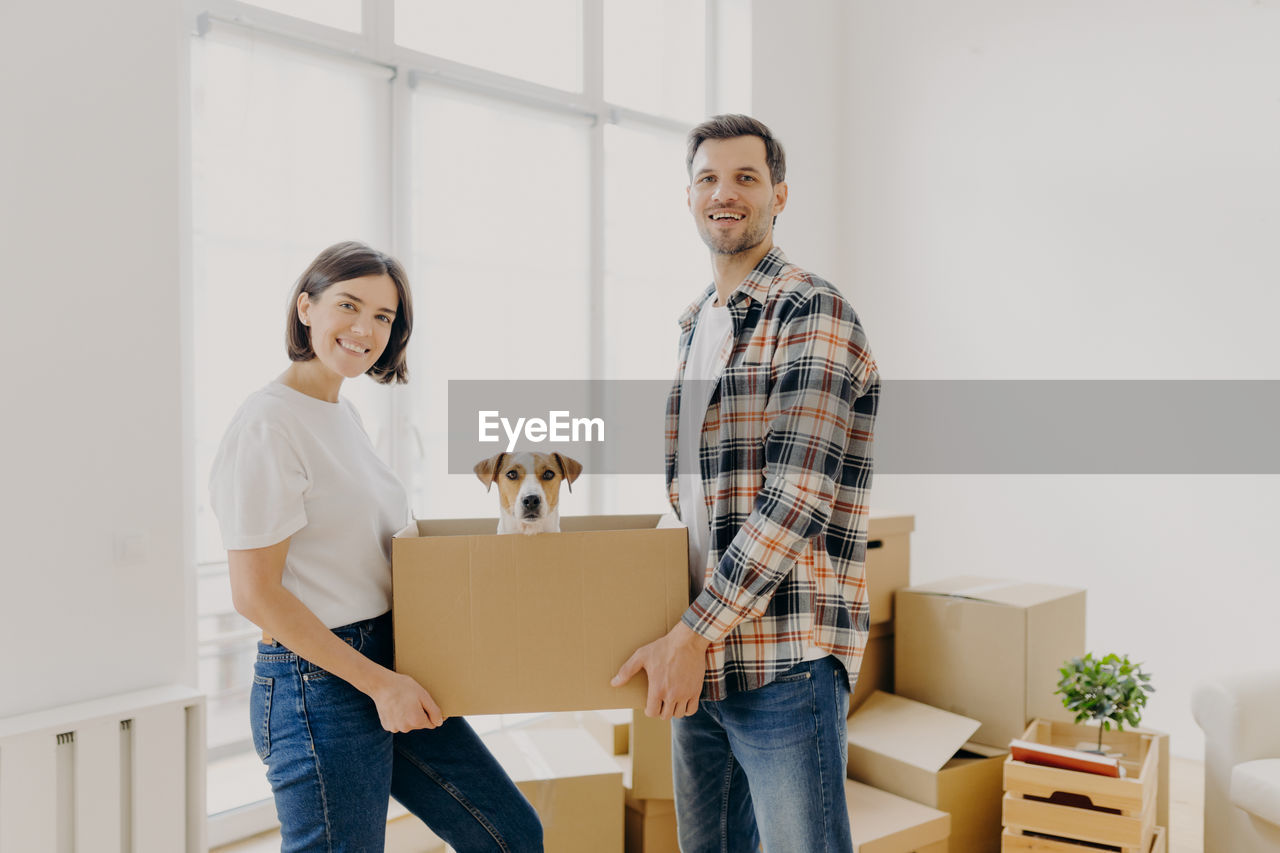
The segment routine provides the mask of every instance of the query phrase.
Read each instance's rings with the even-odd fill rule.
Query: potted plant
[[[1076,724],[1091,720],[1100,722],[1096,752],[1103,753],[1102,742],[1103,732],[1111,730],[1113,722],[1117,731],[1123,731],[1125,724],[1137,727],[1149,694],[1156,690],[1150,683],[1150,675],[1143,671],[1140,664],[1131,662],[1127,655],[1108,654],[1100,659],[1089,654],[1066,661],[1060,669],[1061,676],[1056,693],[1063,695],[1064,706],[1075,715]]]

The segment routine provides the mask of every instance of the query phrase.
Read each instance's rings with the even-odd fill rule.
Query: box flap
[[[611,757],[605,754],[599,744],[585,732],[575,729],[539,729],[513,728],[487,734],[481,739],[514,781],[518,782],[562,778],[617,774],[621,778],[621,769]]]
[[[672,513],[661,514],[604,515],[596,516],[563,516],[560,521],[561,533],[685,527]],[[498,520],[496,514],[492,517],[474,518],[416,520],[394,535],[398,538],[497,535]]]
[[[950,834],[952,817],[947,813],[853,780],[845,780],[846,801],[855,847],[859,852],[870,851],[881,853],[888,851],[917,850],[947,839]]]
[[[981,725],[978,721],[878,690],[860,706],[846,723],[849,743],[932,773],[941,769],[971,737]]]
[[[1007,747],[999,747],[980,744],[973,741],[969,741],[962,745],[961,750],[985,758],[990,758],[1006,754],[1009,751]]]
[[[902,591],[914,594],[928,594],[970,599],[1019,607],[1031,607],[1081,592],[1082,588],[1044,584],[975,576],[958,576],[939,581],[915,586]]]

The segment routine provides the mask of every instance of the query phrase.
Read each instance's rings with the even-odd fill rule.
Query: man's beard
[[[716,235],[710,227],[700,226],[699,231],[700,237],[704,243],[713,253],[726,256],[739,254],[754,248],[762,243],[768,236],[772,215],[770,214],[761,217],[755,227],[749,227],[736,237],[728,235]]]

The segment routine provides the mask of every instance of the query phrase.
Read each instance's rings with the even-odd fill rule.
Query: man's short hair
[[[784,149],[766,125],[754,118],[740,114],[722,114],[711,117],[694,128],[688,133],[686,167],[691,177],[691,167],[698,148],[706,140],[728,139],[745,136],[754,136],[763,140],[766,150],[766,162],[770,173],[771,183],[775,185],[784,181],[786,168]]]

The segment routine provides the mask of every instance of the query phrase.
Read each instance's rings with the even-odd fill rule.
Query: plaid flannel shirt
[[[761,687],[800,661],[810,643],[837,656],[852,679],[858,671],[868,632],[869,610],[864,576],[873,431],[879,392],[879,374],[857,316],[837,288],[789,263],[779,248],[772,249],[727,300],[734,330],[719,355],[719,380],[708,407],[700,439],[699,465],[712,529],[705,587],[682,617],[685,625],[710,640],[702,699],[719,701],[730,693]],[[668,400],[666,428],[666,480],[670,502],[678,516],[677,435],[684,372],[700,307],[714,288],[712,284],[680,318],[679,368]]]

